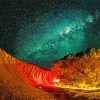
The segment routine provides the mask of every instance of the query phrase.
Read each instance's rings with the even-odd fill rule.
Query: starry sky
[[[0,47],[12,55],[20,59],[47,69],[51,66],[54,61],[60,59],[69,54],[75,54],[79,52],[87,50],[89,48],[100,48],[100,0],[48,0],[0,0]]]

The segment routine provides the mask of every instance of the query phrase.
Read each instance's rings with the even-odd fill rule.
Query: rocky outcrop
[[[69,55],[55,62],[54,63],[52,67],[51,68],[52,71],[56,72],[59,77],[60,81],[60,83],[59,82],[58,87],[59,85],[60,84],[60,87],[65,88],[66,88],[66,91],[68,87],[69,88],[68,90],[70,91],[72,89],[76,91],[77,96],[78,96],[82,94],[83,95],[87,97],[89,97],[93,98],[98,97],[99,99],[100,100],[100,49],[96,50],[94,49],[90,49],[85,52],[87,53],[79,53],[75,55]],[[99,91],[97,92],[89,92],[91,91]],[[76,90],[80,90],[81,92],[81,93],[78,91]],[[89,91],[87,94],[86,91]],[[85,91],[85,93],[83,92],[81,91]],[[78,94],[79,92],[79,95]]]

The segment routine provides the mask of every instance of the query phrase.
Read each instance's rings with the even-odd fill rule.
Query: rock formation
[[[11,56],[4,51],[0,49],[0,100],[55,100],[53,95],[52,95],[49,93],[34,87],[35,86],[32,86],[29,84],[28,83],[23,77],[21,77],[20,73],[18,71],[20,67],[19,67],[20,65],[27,66],[33,66],[29,64],[19,60],[14,57]]]
[[[69,55],[60,60],[56,61],[51,68],[52,71],[56,72],[59,77],[60,81],[58,85],[58,87],[63,88],[65,89],[63,90],[70,90],[68,91],[75,90],[77,95],[79,96],[80,95],[85,95],[87,98],[87,96],[91,98],[95,98],[95,97],[99,98],[99,100],[100,100],[100,53],[100,49],[96,50],[94,49],[90,49],[85,53],[79,53],[75,55]],[[84,92],[83,92],[81,91],[85,91],[85,94]],[[81,92],[81,93],[79,92],[80,90]],[[87,92],[88,90],[88,93],[86,93]],[[99,92],[96,92],[97,91]]]

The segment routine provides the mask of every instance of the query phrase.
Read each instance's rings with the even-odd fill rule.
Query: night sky
[[[44,68],[50,68],[50,67],[54,61],[60,59],[69,54],[75,54],[79,52],[87,50],[89,48],[100,48],[100,0],[0,0],[0,47],[12,55],[20,59],[40,66]]]

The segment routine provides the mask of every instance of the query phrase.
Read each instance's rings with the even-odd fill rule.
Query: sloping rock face
[[[60,81],[61,82],[57,85],[62,88],[67,88],[64,90],[68,90],[71,91],[71,89],[75,91],[73,92],[76,92],[74,96],[78,96],[87,97],[90,99],[91,98],[100,100],[100,49],[96,50],[94,49],[90,49],[85,53],[80,53],[75,55],[71,55],[67,56],[62,59],[55,62],[54,63],[52,67],[51,68],[52,71],[56,72],[59,77]],[[77,91],[80,90],[81,92]]]
[[[22,65],[27,67],[29,66],[33,66],[29,64],[19,60],[14,57],[11,56],[1,49],[0,50],[0,100],[55,100],[54,96],[50,94],[49,93],[42,90],[36,88],[27,83],[26,80],[22,77],[24,77],[23,74],[21,78],[21,73],[19,73],[19,70],[21,70],[19,66]],[[24,66],[23,68],[25,68]]]

